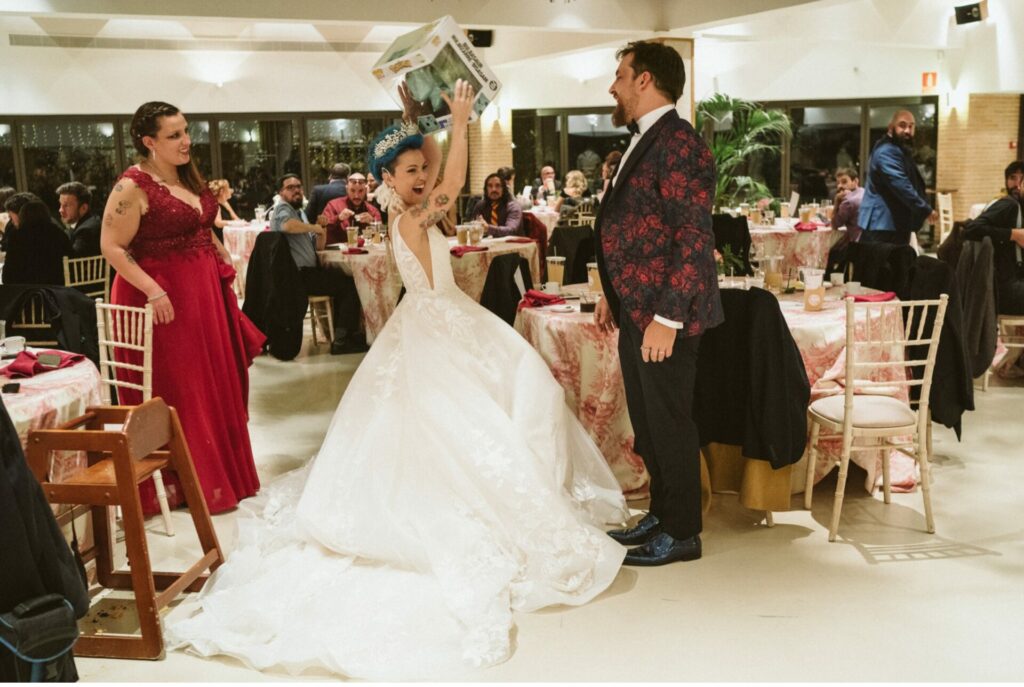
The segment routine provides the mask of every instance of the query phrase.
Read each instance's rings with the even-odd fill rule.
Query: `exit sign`
[[[921,91],[923,95],[935,94],[937,91],[937,79],[938,73],[933,71],[934,72],[922,72],[921,77]]]

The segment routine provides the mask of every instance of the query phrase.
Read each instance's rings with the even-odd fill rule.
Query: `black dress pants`
[[[641,353],[643,335],[627,314],[620,316],[619,353],[629,414],[635,435],[634,449],[642,458],[651,478],[650,490],[651,494],[650,512],[660,520],[664,531],[677,539],[685,539],[699,534],[702,528],[701,509],[700,452],[697,428],[692,416],[694,388],[700,335],[688,336],[677,334],[672,354],[662,362],[644,362]]]
[[[864,230],[861,234],[859,241],[863,243],[885,243],[899,245],[910,245],[910,232],[891,230]]]
[[[303,267],[299,271],[308,296],[331,296],[332,302],[335,340],[344,340],[359,331],[361,318],[361,306],[353,278],[339,269],[319,267]]]

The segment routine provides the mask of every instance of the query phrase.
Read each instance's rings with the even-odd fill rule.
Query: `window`
[[[115,126],[113,121],[67,121],[63,122],[31,122],[18,124],[27,177],[25,187],[40,198],[56,214],[60,203],[55,190],[65,182],[78,181],[90,188],[93,194],[93,207],[102,208],[119,172],[114,134]]]
[[[362,118],[308,119],[306,123],[307,148],[309,157],[309,168],[312,185],[326,183],[332,166],[337,163],[346,163],[354,170],[366,172],[366,162],[369,143],[384,129],[401,121],[397,117]]]
[[[9,187],[16,188],[12,127],[8,124],[0,123],[0,188],[5,187]]]
[[[623,128],[612,125],[610,114],[568,115],[568,137],[569,167],[561,173],[563,178],[569,169],[581,170],[587,178],[591,192],[595,193],[603,188],[603,181],[601,177],[602,165],[607,154],[614,150],[625,151],[629,144],[630,134]]]
[[[861,106],[828,106],[824,107],[793,107],[789,113],[793,123],[793,135],[790,157],[790,189],[800,194],[801,201],[812,202],[833,198],[836,192],[835,174],[836,168],[851,168],[860,173]]]
[[[541,114],[536,111],[513,111],[513,165],[516,171],[517,192],[527,185],[533,186],[538,178],[541,167],[547,164],[553,164],[560,177],[564,177],[565,169],[561,169],[561,123],[562,115],[552,114]]]
[[[235,198],[239,215],[245,217],[253,216],[255,207],[260,204],[270,205],[271,200],[277,192],[277,179],[285,173],[294,173],[302,176],[298,122],[293,120],[226,119],[218,121],[218,129],[222,176],[227,179],[235,190]]]

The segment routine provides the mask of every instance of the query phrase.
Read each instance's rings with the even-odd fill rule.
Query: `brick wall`
[[[476,122],[470,124],[468,129],[470,158],[468,178],[470,195],[480,195],[485,177],[503,166],[513,166],[512,145],[512,124],[511,107],[496,107],[493,103]]]
[[[954,219],[961,220],[966,218],[972,204],[986,202],[998,195],[1004,184],[1003,171],[1008,163],[1017,158],[1017,150],[1010,149],[1009,142],[1017,140],[1019,128],[1020,94],[972,94],[966,103],[952,102],[947,106],[945,96],[940,97],[936,189],[953,191]]]

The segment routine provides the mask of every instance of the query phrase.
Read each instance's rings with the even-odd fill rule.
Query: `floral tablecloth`
[[[260,233],[269,229],[269,222],[263,221],[261,222],[251,222],[246,225],[228,225],[224,227],[224,245],[231,256],[233,265],[236,271],[235,291],[240,297],[244,297],[247,267],[257,238]]]
[[[108,402],[98,369],[91,361],[84,360],[65,368],[48,371],[33,377],[9,380],[5,377],[0,377],[5,383],[9,381],[20,383],[20,390],[16,393],[2,394],[3,401],[13,422],[19,438],[24,447],[29,430],[53,428],[83,414],[88,406],[97,405]],[[53,457],[51,480],[60,481],[67,475],[85,465],[85,455],[77,452],[60,452]]]
[[[392,253],[381,245],[371,245],[366,254],[347,254],[339,250],[327,250],[319,253],[321,264],[326,267],[340,268],[353,277],[363,312],[367,341],[372,342],[396,307],[402,284]],[[464,292],[475,300],[480,301],[490,263],[499,255],[517,252],[529,261],[532,279],[536,285],[540,280],[540,258],[535,242],[518,243],[500,239],[484,239],[483,244],[488,247],[488,251],[468,253],[461,257],[450,256],[456,283]],[[449,242],[452,246],[457,245],[453,237]]]
[[[750,230],[752,244],[763,262],[767,256],[782,255],[782,270],[803,267],[826,268],[829,250],[845,234],[845,230],[834,230],[826,226],[814,231],[803,232],[779,225],[774,226],[754,225]]]
[[[561,312],[540,308],[521,310],[514,326],[539,352],[565,390],[567,401],[602,452],[627,496],[645,494],[648,478],[641,459],[633,450],[633,431],[629,420],[617,350],[617,332],[604,333],[594,325],[592,313],[579,313],[577,304],[572,312]],[[782,298],[782,311],[801,353],[811,385],[841,375],[845,348],[845,312],[843,303],[830,295],[822,312],[803,311],[802,296]],[[915,462],[901,454],[892,451],[890,467],[894,489],[912,489],[916,482]],[[867,470],[866,489],[872,490],[880,474],[882,458],[881,452],[854,452],[852,460]],[[840,444],[836,441],[822,441],[819,446],[816,482],[826,474],[839,454]],[[900,324],[875,312],[868,321],[898,333]],[[797,466],[793,471],[793,491],[802,491],[805,470]],[[876,352],[878,361],[903,352],[897,350]],[[829,393],[816,390],[812,398]],[[895,368],[879,374],[898,374]]]

